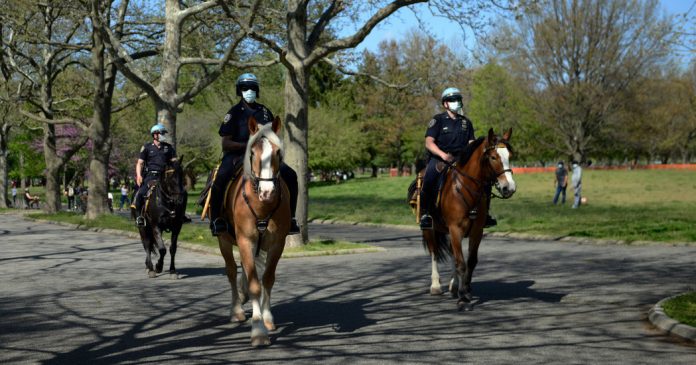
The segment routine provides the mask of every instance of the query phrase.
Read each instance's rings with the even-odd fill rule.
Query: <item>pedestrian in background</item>
[[[122,184],[120,190],[121,193],[119,211],[121,211],[125,203],[129,204],[126,206],[130,205],[130,201],[128,197],[128,191],[129,193],[128,187],[126,184]]]
[[[561,204],[565,204],[566,198],[566,191],[568,179],[568,172],[565,167],[563,161],[558,161],[557,167],[555,171],[555,175],[554,184],[556,189],[555,194],[553,200],[553,204],[556,205],[558,201],[559,195],[562,195],[561,200]]]
[[[582,169],[577,161],[572,161],[572,171],[571,182],[574,189],[574,203],[572,208],[577,208],[580,206],[581,202],[582,177]]]
[[[11,191],[12,195],[12,206],[15,208],[17,208],[17,191],[16,182],[13,182]]]

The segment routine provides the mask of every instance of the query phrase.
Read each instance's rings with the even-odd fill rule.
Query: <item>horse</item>
[[[164,258],[166,254],[166,248],[162,236],[163,231],[171,231],[170,256],[170,264],[169,271],[170,277],[178,278],[175,266],[175,259],[178,237],[183,224],[186,220],[185,211],[187,200],[187,193],[183,187],[183,171],[180,161],[175,161],[170,163],[158,181],[151,181],[149,192],[144,204],[143,215],[145,219],[145,225],[139,228],[140,237],[146,253],[145,265],[148,276],[153,278],[163,271]],[[154,267],[150,256],[156,249],[159,253],[159,257]],[[131,212],[133,220],[137,215],[134,208]]]
[[[278,262],[284,250],[285,240],[290,228],[290,201],[289,190],[279,174],[283,156],[283,145],[277,134],[281,127],[280,119],[276,117],[272,123],[259,126],[255,118],[250,117],[248,121],[250,136],[244,158],[243,174],[229,185],[224,200],[223,217],[231,223],[229,231],[218,235],[219,247],[225,262],[227,278],[231,286],[232,297],[231,306],[231,322],[244,322],[246,318],[242,305],[250,298],[252,303],[251,332],[251,343],[253,347],[271,345],[268,332],[276,329],[271,311],[271,291],[275,281],[275,273]],[[233,245],[238,246],[243,274],[237,284],[237,267],[233,253]],[[261,284],[257,275],[257,271],[264,271]]]
[[[467,146],[462,152],[455,163],[451,165],[444,177],[440,198],[439,218],[435,219],[434,230],[422,230],[423,242],[431,255],[431,278],[430,295],[441,295],[442,292],[437,264],[452,256],[454,269],[449,287],[452,296],[458,298],[457,305],[459,309],[473,310],[471,287],[472,275],[478,261],[478,249],[483,236],[483,230],[488,210],[489,191],[494,185],[501,197],[507,199],[513,195],[516,189],[510,165],[513,150],[509,142],[512,134],[511,128],[500,138],[494,134],[493,129],[489,129],[487,136],[479,138]],[[468,236],[468,259],[464,262],[462,240]],[[472,209],[476,209],[477,215],[471,215]]]

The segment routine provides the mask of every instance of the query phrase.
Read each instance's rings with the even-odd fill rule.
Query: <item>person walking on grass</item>
[[[574,189],[574,203],[572,207],[574,209],[579,207],[581,203],[582,183],[582,169],[577,161],[572,161],[572,174],[571,179],[572,185]]]
[[[556,205],[558,201],[559,196],[562,195],[561,200],[561,204],[565,204],[566,198],[566,192],[568,180],[568,172],[565,167],[563,161],[558,161],[557,167],[555,171],[555,175],[554,184],[556,189],[555,194],[553,200],[553,204]]]

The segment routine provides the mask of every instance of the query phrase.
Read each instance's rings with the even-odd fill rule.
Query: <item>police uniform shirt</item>
[[[435,115],[429,123],[426,133],[426,137],[433,137],[437,146],[443,151],[448,153],[459,152],[469,143],[469,141],[475,139],[473,126],[470,120],[458,114],[455,119],[450,118],[447,112]]]
[[[175,150],[171,144],[164,142],[160,142],[160,149],[152,142],[146,142],[140,150],[139,158],[144,161],[148,172],[154,171],[161,172],[165,170],[168,161],[176,157]]]
[[[273,116],[270,110],[262,104],[255,103],[255,109],[249,108],[245,102],[241,101],[232,107],[225,116],[224,120],[219,130],[220,137],[231,136],[233,141],[246,144],[250,137],[248,126],[248,118],[253,115],[259,125],[264,125],[273,121]],[[244,151],[230,151],[233,153],[244,153]]]

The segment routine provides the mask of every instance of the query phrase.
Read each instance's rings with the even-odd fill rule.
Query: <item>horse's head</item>
[[[247,150],[245,155],[244,166],[245,176],[251,180],[258,195],[261,201],[269,200],[277,187],[280,168],[283,156],[283,147],[282,142],[277,134],[281,127],[281,123],[280,118],[276,116],[273,123],[259,126],[256,120],[253,116],[248,119],[248,125],[251,136],[247,145]]]
[[[495,180],[495,187],[504,199],[512,196],[516,189],[516,185],[512,175],[512,171],[510,163],[513,153],[512,147],[509,142],[512,132],[512,128],[508,129],[501,138],[495,135],[492,128],[488,132],[484,154],[482,158],[487,161],[490,171],[490,180]]]

